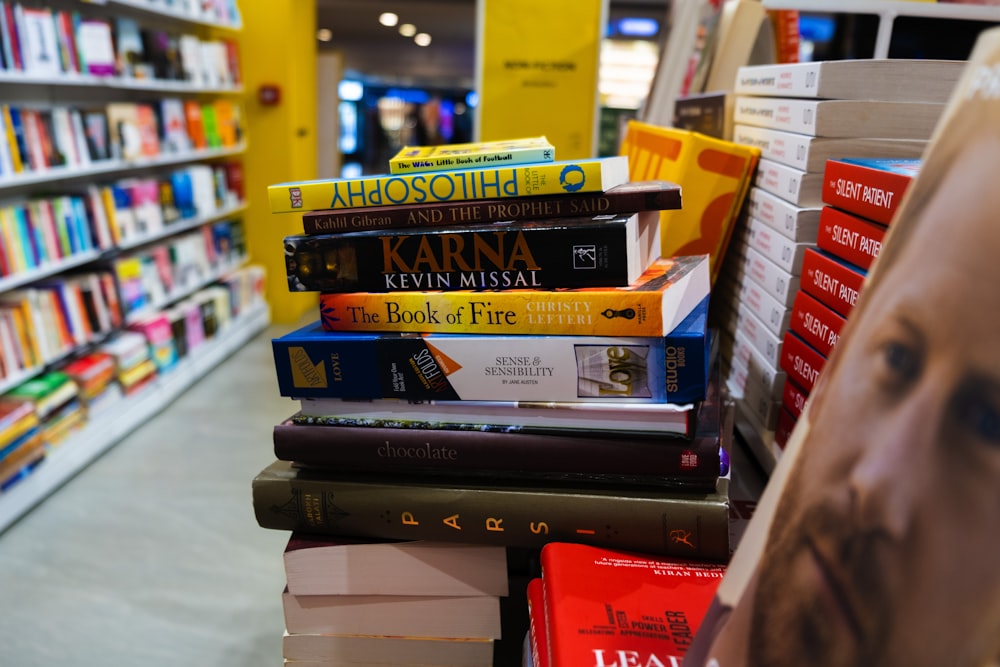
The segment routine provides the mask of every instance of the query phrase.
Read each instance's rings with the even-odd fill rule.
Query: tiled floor
[[[270,427],[295,410],[294,403],[277,395],[269,339],[291,327],[271,327],[223,363],[151,421],[118,444],[0,536],[0,664],[21,667],[136,667],[247,667],[280,665],[283,622],[280,600],[283,578],[280,554],[288,534],[258,528],[251,508],[250,481],[272,458]]]

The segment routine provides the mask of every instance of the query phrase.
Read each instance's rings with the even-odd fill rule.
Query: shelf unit
[[[270,324],[270,311],[261,293],[253,301],[233,305],[232,317],[226,317],[217,330],[136,392],[122,397],[47,452],[44,460],[0,494],[0,532],[7,528],[66,481],[177,398],[186,389]],[[112,102],[153,102],[167,97],[204,102],[237,98],[244,93],[240,84],[203,85],[196,82],[63,73],[43,77],[19,71],[0,71],[0,98],[3,104],[36,109],[63,107],[101,107]],[[245,137],[234,145],[160,153],[139,158],[94,160],[84,166],[60,166],[0,174],[0,205],[22,202],[42,194],[48,196],[79,192],[96,182],[165,175],[171,169],[238,159],[246,149]],[[75,252],[0,276],[0,295],[31,287],[40,281],[57,279],[68,271],[93,268],[107,271],[118,258],[171,242],[214,225],[241,219],[246,210],[245,202],[228,199],[214,209],[174,221],[148,232],[121,237],[112,246]],[[112,23],[119,17],[132,19],[139,24],[215,40],[220,33],[233,42],[241,23],[222,23],[202,12],[203,2],[173,3],[192,7],[190,14],[152,0],[106,0],[95,4],[48,0],[40,7],[77,12],[82,16],[106,19]],[[201,289],[227,278],[246,264],[246,257],[237,252],[215,257],[212,268],[165,291],[166,300],[128,312],[119,282],[115,285],[122,308],[122,327],[197,293]],[[0,378],[0,394],[57,366],[67,359],[90,350],[117,333],[117,329],[37,365]]]

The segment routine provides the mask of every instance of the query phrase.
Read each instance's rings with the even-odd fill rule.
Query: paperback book
[[[822,198],[824,203],[884,225],[889,225],[906,191],[919,172],[921,161],[919,157],[908,159],[873,158],[842,158],[829,160],[825,165]]]
[[[514,165],[547,162],[553,162],[555,158],[555,147],[543,136],[506,140],[488,141],[427,146],[403,146],[389,161],[390,174],[396,174],[451,169],[458,169],[497,165]]]
[[[631,286],[542,290],[524,289],[484,292],[476,290],[456,290],[447,292],[347,293],[320,293],[321,323],[326,331],[372,331],[381,332],[570,335],[586,332],[590,335],[664,336],[671,331],[709,294],[710,284],[708,255],[659,258]]]
[[[533,195],[562,194],[581,192],[602,192],[629,181],[628,160],[622,156],[506,166],[496,166],[402,174],[365,176],[352,179],[331,179],[280,183],[267,186],[271,212],[276,213],[449,201],[460,201],[493,198],[514,198]]]
[[[628,181],[603,192],[581,192],[569,194],[535,195],[513,198],[491,198],[467,201],[451,201],[312,211],[302,212],[303,227],[306,234],[323,234],[340,232],[404,228],[419,228],[523,220],[527,221],[557,218],[577,218],[583,216],[608,215],[681,208],[681,190],[678,184],[660,180]]]
[[[289,291],[372,292],[473,289],[533,289],[609,286],[625,286],[633,283],[659,254],[659,213],[651,212],[528,222],[498,222],[458,227],[355,232],[284,237],[284,256]]]
[[[318,321],[271,341],[280,395],[304,400],[314,398],[440,400],[615,402],[686,404],[704,398],[708,382],[709,354],[708,297],[704,297],[667,335],[654,337],[566,335],[420,334],[329,332]]]
[[[741,95],[736,97],[733,119],[734,123],[770,128],[820,137],[875,137],[905,139],[927,139],[931,134],[944,107],[944,103],[871,100],[827,100]]]

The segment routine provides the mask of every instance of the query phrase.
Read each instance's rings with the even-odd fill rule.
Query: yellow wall
[[[313,293],[288,293],[281,247],[283,236],[303,232],[299,214],[270,214],[266,186],[284,181],[316,178],[317,164],[316,97],[316,0],[284,0],[275,2],[256,0],[240,4],[243,21],[240,43],[247,120],[248,150],[244,157],[245,183],[249,209],[244,219],[251,261],[266,267],[268,275],[267,297],[275,323],[294,323],[312,309],[318,314],[317,295]],[[278,84],[282,96],[277,106],[263,106],[258,102],[257,91],[261,84]]]

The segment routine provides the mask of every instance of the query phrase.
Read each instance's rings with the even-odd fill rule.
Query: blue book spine
[[[705,399],[709,375],[708,298],[666,337],[565,336],[436,334],[420,335],[389,333],[324,332],[319,321],[271,341],[280,394],[292,398],[314,398],[440,400],[548,401],[666,403],[691,403]]]

